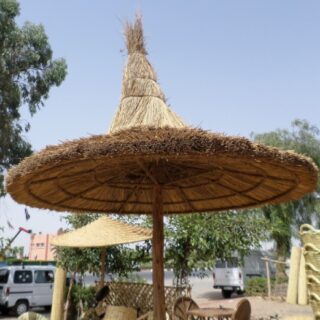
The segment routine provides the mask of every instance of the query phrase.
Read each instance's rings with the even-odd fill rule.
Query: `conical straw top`
[[[141,17],[138,16],[133,24],[127,23],[125,29],[125,33],[128,56],[128,60],[124,70],[121,99],[120,104],[111,125],[109,133],[113,133],[128,128],[144,126],[159,128],[166,127],[181,128],[186,126],[180,118],[167,106],[165,97],[157,81],[156,73],[147,58],[147,54],[143,32]]]

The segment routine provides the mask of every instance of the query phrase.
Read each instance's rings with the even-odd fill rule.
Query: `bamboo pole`
[[[65,288],[66,282],[66,271],[60,267],[57,267],[55,273],[54,286],[53,290],[52,307],[51,315],[50,319],[53,320],[59,320],[63,319],[64,307]]]
[[[301,249],[298,247],[292,247],[291,253],[290,264],[289,280],[288,285],[287,297],[286,301],[289,303],[293,304],[297,304],[298,300],[298,282],[300,265],[300,261]]]
[[[307,279],[305,267],[305,258],[303,252],[304,249],[302,247],[301,252],[300,268],[299,272],[298,289],[298,304],[301,305],[307,305],[308,303],[307,283]]]
[[[164,265],[163,261],[164,243],[163,220],[163,205],[162,188],[159,184],[155,184],[153,188],[153,210],[152,214],[153,220],[153,235],[152,244],[153,248],[152,252],[153,260],[153,270],[152,274],[153,280],[153,292],[154,314],[154,320],[165,320],[165,305],[164,282]]]

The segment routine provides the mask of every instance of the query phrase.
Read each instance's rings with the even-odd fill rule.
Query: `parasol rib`
[[[144,163],[139,160],[137,160],[137,163],[145,173],[154,183],[154,184],[159,185],[159,183],[154,176],[150,171],[144,164]]]

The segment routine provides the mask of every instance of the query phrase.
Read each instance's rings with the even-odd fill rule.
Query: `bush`
[[[248,296],[262,296],[267,295],[267,278],[261,277],[254,277],[256,278],[251,278],[246,281],[245,289]]]
[[[87,287],[82,287],[78,285],[74,285],[72,289],[72,301],[75,306],[79,307],[80,301],[82,302],[83,306],[83,310],[85,311],[92,307],[94,305],[95,301],[95,289],[93,286]]]

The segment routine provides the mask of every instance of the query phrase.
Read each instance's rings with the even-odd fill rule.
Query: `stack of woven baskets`
[[[309,293],[309,300],[315,316],[315,319],[320,319],[320,230],[315,230],[311,225],[305,224],[300,227],[300,234],[304,247],[303,251],[305,259],[305,266],[307,278],[307,285]]]

